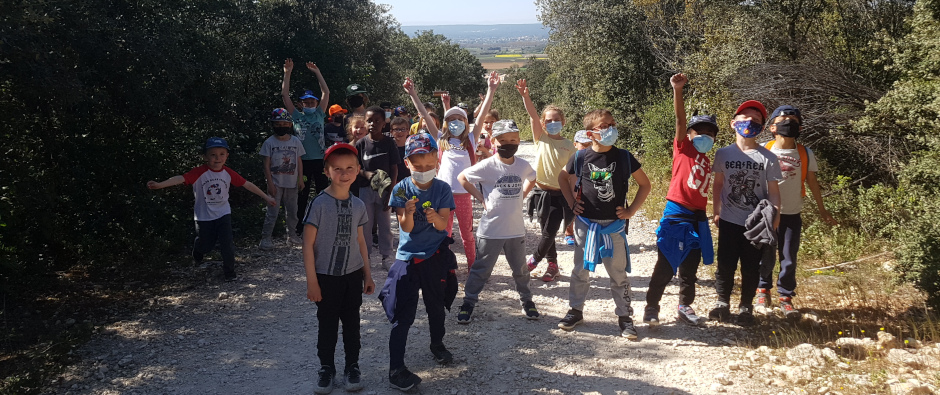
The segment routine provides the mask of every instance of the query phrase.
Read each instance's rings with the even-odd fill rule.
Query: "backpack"
[[[801,166],[801,192],[803,197],[806,197],[806,193],[805,182],[807,177],[808,171],[808,155],[806,147],[798,142],[797,147],[800,158]],[[769,150],[774,146],[776,140],[771,140],[765,144],[765,148]]]
[[[575,155],[574,170],[578,176],[575,185],[575,189],[576,199],[580,199],[581,195],[581,180],[583,161],[583,153],[584,149],[576,151]],[[629,189],[629,179],[632,174],[632,165],[629,159],[629,151],[615,147],[611,149],[617,149],[620,153],[620,162],[624,163],[628,171],[627,175],[624,179],[626,186],[628,192]],[[624,200],[628,199],[625,195]],[[625,202],[624,207],[628,206]]]

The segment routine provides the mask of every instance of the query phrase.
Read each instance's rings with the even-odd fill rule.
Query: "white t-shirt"
[[[449,139],[450,149],[443,151],[440,167],[437,178],[451,185],[453,195],[467,192],[460,184],[457,180],[457,176],[464,170],[470,167],[471,163],[469,154],[461,143],[460,139],[453,138]],[[470,133],[469,138],[471,143],[472,149],[476,149],[474,135]]]
[[[783,179],[779,181],[779,185],[781,198],[781,214],[791,215],[800,213],[803,205],[802,188],[802,164],[798,149],[780,149],[775,145],[770,149],[778,158]],[[818,172],[818,167],[815,156],[807,146],[806,150],[808,158],[807,163],[808,172]]]
[[[205,164],[189,171],[183,175],[185,185],[192,185],[195,198],[194,211],[194,220],[199,221],[210,221],[215,220],[231,213],[231,208],[228,201],[230,188],[243,186],[246,182],[244,178],[229,168],[224,166],[220,171],[213,171]]]
[[[536,173],[529,163],[523,159],[516,157],[513,164],[508,165],[499,160],[498,156],[492,156],[467,169],[463,173],[468,182],[475,185],[481,192],[486,199],[486,209],[479,222],[477,230],[477,236],[482,238],[505,239],[525,236],[525,229],[523,217],[523,186],[525,180],[535,181]]]
[[[276,186],[282,188],[296,188],[299,175],[297,171],[298,163],[302,156],[306,153],[302,143],[296,136],[292,136],[287,140],[280,140],[275,136],[270,136],[264,142],[260,150],[260,155],[265,156],[270,158],[270,169],[273,181]]]

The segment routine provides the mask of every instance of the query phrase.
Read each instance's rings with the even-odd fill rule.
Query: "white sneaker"
[[[270,251],[274,249],[273,241],[272,241],[271,237],[264,237],[261,241],[259,245],[259,249],[266,251]]]
[[[288,242],[295,245],[302,245],[303,241],[301,237],[296,235],[297,234],[290,233],[288,237]]]
[[[395,260],[394,258],[388,255],[382,257],[382,267],[387,271],[390,269]]]

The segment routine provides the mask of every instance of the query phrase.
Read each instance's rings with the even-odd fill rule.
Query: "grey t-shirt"
[[[338,200],[324,191],[309,203],[303,223],[312,225],[317,228],[317,233],[314,248],[315,267],[316,273],[335,276],[339,276],[351,273],[364,267],[364,263],[360,250],[358,239],[358,229],[367,223],[365,204],[358,198],[351,195],[348,199]]]
[[[720,149],[716,153],[712,168],[716,178],[720,177],[723,181],[721,195],[712,198],[721,199],[720,219],[739,225],[744,226],[747,216],[752,213],[762,199],[767,199],[769,194],[767,185],[768,181],[780,181],[782,177],[777,157],[766,148],[759,146],[754,150],[742,151],[737,145],[733,144]]]
[[[270,158],[270,169],[273,181],[276,186],[282,188],[296,188],[298,183],[298,179],[300,175],[298,171],[298,163],[305,151],[301,142],[296,136],[290,136],[289,140],[283,141],[274,136],[270,136],[264,142],[260,151],[260,156],[266,156]]]

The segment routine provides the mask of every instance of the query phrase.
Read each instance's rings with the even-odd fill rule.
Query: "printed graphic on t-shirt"
[[[303,118],[299,118],[294,120],[295,129],[299,140],[303,141],[309,136],[316,139],[320,147],[325,147],[324,141],[323,124],[321,123],[312,123]]]
[[[508,199],[518,197],[522,190],[523,182],[522,178],[516,174],[507,174],[500,177],[496,182],[495,186],[502,196],[499,198]]]
[[[203,187],[205,202],[210,205],[218,205],[225,204],[227,200],[223,193],[223,188],[227,188],[225,181],[217,177],[207,177],[203,182],[202,187]]]
[[[608,202],[612,201],[615,195],[615,191],[612,181],[612,175],[616,168],[617,162],[612,162],[608,167],[601,168],[591,163],[587,163],[590,171],[590,179],[594,186],[599,200],[603,202]]]
[[[334,252],[337,247],[347,247],[351,245],[352,230],[354,229],[358,230],[358,227],[353,224],[353,219],[351,206],[348,202],[344,202],[339,205],[337,214],[338,216],[337,233],[334,243]]]
[[[699,154],[695,159],[695,163],[691,168],[686,184],[690,189],[698,191],[703,197],[707,197],[713,176],[711,172],[707,157],[703,154]]]
[[[789,178],[793,177],[800,177],[801,169],[801,163],[799,157],[794,157],[787,155],[779,154],[777,155],[781,169],[783,180],[791,179]]]
[[[731,174],[729,178],[731,185],[730,192],[728,196],[728,202],[734,207],[747,210],[752,209],[757,206],[760,200],[755,191],[758,180],[761,179],[759,170],[736,170]],[[762,164],[760,169],[763,170]]]
[[[271,173],[274,175],[282,174],[287,175],[295,175],[297,167],[297,156],[296,147],[272,147],[271,152]]]

